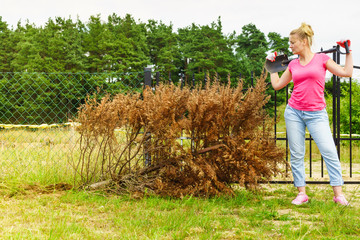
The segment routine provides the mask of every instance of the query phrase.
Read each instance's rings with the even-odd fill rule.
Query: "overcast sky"
[[[100,14],[105,21],[107,16],[114,13],[121,17],[128,13],[137,21],[146,22],[150,19],[161,21],[167,24],[173,23],[174,29],[188,26],[194,23],[198,25],[207,25],[217,21],[220,15],[225,35],[234,31],[238,34],[241,33],[241,27],[252,22],[257,28],[266,34],[270,32],[276,32],[286,37],[291,30],[300,26],[302,21],[311,25],[315,33],[313,51],[319,51],[321,47],[328,49],[333,47],[338,40],[345,38],[351,39],[355,66],[360,66],[360,0],[341,1],[337,0],[300,0],[296,1],[286,0],[183,0],[62,0],[0,0],[0,17],[11,26],[16,27],[18,20],[23,23],[27,20],[37,26],[43,25],[50,18],[59,17],[77,19],[86,22],[90,16]]]

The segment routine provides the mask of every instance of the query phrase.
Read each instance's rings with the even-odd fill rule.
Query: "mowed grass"
[[[263,185],[261,190],[253,191],[237,188],[235,197],[221,197],[206,199],[187,196],[182,199],[164,198],[153,196],[149,196],[139,199],[131,195],[113,195],[102,192],[71,191],[57,191],[45,194],[38,191],[30,190],[19,192],[10,196],[4,188],[1,189],[0,198],[0,239],[360,239],[360,210],[359,203],[360,195],[357,187],[347,185],[344,189],[352,206],[348,207],[337,205],[332,201],[332,191],[328,185],[313,185],[308,187],[309,203],[301,206],[294,206],[290,203],[296,194],[294,187],[289,185]]]
[[[222,197],[206,199],[187,196],[182,199],[164,198],[150,195],[139,199],[136,195],[126,194],[121,196],[102,192],[93,192],[70,190],[65,191],[53,190],[46,187],[50,184],[59,183],[73,183],[73,170],[69,163],[70,159],[78,154],[76,145],[79,135],[72,128],[57,128],[53,129],[36,130],[22,129],[0,130],[0,239],[270,239],[360,239],[360,189],[359,185],[344,185],[344,192],[351,203],[351,207],[344,207],[333,204],[332,191],[329,185],[308,185],[309,204],[301,206],[291,206],[291,201],[296,195],[296,189],[291,185],[261,185],[262,189],[257,191],[249,191],[242,188],[237,188],[235,197]],[[354,162],[352,179],[359,181],[360,171],[359,149],[356,145],[353,150]],[[320,171],[318,166],[321,162],[317,149],[313,146],[313,177],[319,177]],[[348,161],[343,160],[344,176],[348,173]],[[342,147],[342,156],[346,159],[346,147]],[[309,159],[307,151],[307,175],[309,175]],[[277,131],[282,131],[280,126]]]

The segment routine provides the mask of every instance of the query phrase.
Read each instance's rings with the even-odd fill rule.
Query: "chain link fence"
[[[122,73],[31,73],[27,72],[11,73],[1,72],[0,77],[0,181],[7,180],[49,183],[61,181],[65,181],[72,176],[72,170],[67,162],[76,149],[75,145],[79,137],[76,132],[74,126],[78,109],[85,101],[87,97],[95,97],[100,98],[106,94],[126,93],[143,90],[144,80],[144,72]]]
[[[11,73],[0,72],[0,181],[6,180],[51,183],[63,181],[72,181],[73,169],[69,163],[71,157],[77,157],[76,152],[79,136],[75,130],[75,121],[79,107],[84,104],[87,97],[93,97],[102,98],[105,94],[130,93],[135,91],[142,92],[144,85],[152,85],[153,77],[150,68],[143,72],[121,73],[31,73],[27,72]],[[342,163],[344,167],[344,175],[349,176],[347,169],[350,169],[350,179],[344,179],[353,181],[359,177],[358,140],[354,146],[350,139],[350,143],[342,147],[342,157],[347,160]],[[159,73],[155,77],[156,82],[160,81]],[[310,149],[310,169],[312,159]],[[165,79],[161,80],[165,82],[172,80]],[[352,136],[353,141],[359,139]],[[145,155],[146,161],[151,160]],[[351,150],[347,150],[349,144]]]

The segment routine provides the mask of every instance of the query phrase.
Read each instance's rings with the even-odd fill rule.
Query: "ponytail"
[[[298,37],[302,40],[306,38],[308,41],[309,47],[311,47],[312,46],[314,33],[311,26],[303,22],[300,27],[291,31],[290,35],[294,35],[294,34],[298,35]]]

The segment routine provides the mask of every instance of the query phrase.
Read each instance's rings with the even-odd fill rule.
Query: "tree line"
[[[111,93],[116,93],[130,86],[140,89],[141,74],[146,66],[152,65],[153,71],[159,71],[163,79],[177,81],[181,73],[186,78],[194,77],[196,82],[202,81],[205,74],[227,81],[229,73],[233,82],[238,81],[239,75],[248,83],[252,75],[261,76],[267,51],[278,51],[289,55],[288,37],[282,37],[279,33],[271,32],[266,35],[252,23],[238,27],[242,30],[237,34],[235,30],[229,34],[224,34],[220,17],[209,25],[199,25],[195,24],[175,30],[172,24],[166,24],[160,21],[150,20],[144,22],[136,21],[129,13],[123,17],[113,13],[104,22],[99,15],[91,16],[86,22],[58,17],[51,18],[41,27],[27,21],[26,23],[18,22],[17,26],[11,27],[0,17],[0,110],[3,114],[0,119],[4,123],[27,123],[62,122],[67,121],[68,116],[76,114],[79,104],[83,103],[87,95],[99,88]],[[278,91],[278,105],[285,100],[285,91]],[[355,125],[353,129],[359,131],[357,120],[354,116],[352,120]],[[355,117],[358,110],[356,102],[352,105]],[[268,87],[267,93],[274,96],[274,90]],[[273,107],[273,97],[266,106]],[[354,86],[353,93],[357,93],[358,86]],[[76,75],[57,74],[55,73],[73,73]],[[56,75],[35,74],[41,72]],[[130,84],[134,77],[135,85]]]
[[[114,94],[128,89],[141,91],[144,68],[151,65],[153,71],[158,71],[164,80],[178,81],[180,75],[187,80],[195,78],[196,83],[204,80],[204,75],[212,79],[217,78],[226,82],[230,73],[232,82],[237,83],[240,74],[245,81],[250,82],[251,75],[260,76],[262,72],[267,50],[274,50],[288,52],[288,38],[274,32],[265,35],[252,23],[242,26],[240,34],[224,34],[220,17],[209,25],[198,25],[194,23],[189,26],[175,30],[172,24],[166,24],[160,21],[150,20],[143,22],[137,21],[129,14],[122,17],[114,13],[104,21],[99,15],[91,16],[86,22],[58,17],[51,18],[41,27],[27,21],[11,27],[0,17],[0,111],[4,114],[0,117],[1,123],[28,124],[35,124],[59,122],[65,122],[72,116],[76,115],[79,105],[83,104],[87,95],[92,94],[99,89],[103,92]],[[274,91],[269,89],[271,95]]]
[[[0,15],[0,72],[86,72],[90,73],[107,72],[134,72],[143,71],[144,67],[152,65],[154,71],[159,71],[165,76],[171,75],[176,76],[184,72],[187,76],[194,75],[197,79],[204,76],[206,72],[215,73],[225,79],[229,73],[234,74],[242,74],[242,78],[249,78],[252,72],[259,77],[261,73],[267,51],[281,51],[288,54],[288,39],[275,32],[271,32],[266,35],[252,23],[242,26],[240,33],[224,34],[220,17],[209,25],[198,25],[194,23],[189,26],[175,30],[172,24],[166,24],[160,21],[150,20],[143,22],[137,21],[129,14],[121,17],[114,13],[108,16],[106,21],[102,21],[100,15],[91,16],[86,22],[58,17],[51,18],[42,26],[37,26],[27,21],[24,25],[19,21],[16,27],[10,28]]]

